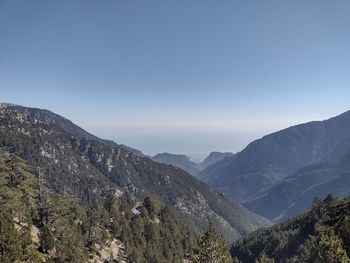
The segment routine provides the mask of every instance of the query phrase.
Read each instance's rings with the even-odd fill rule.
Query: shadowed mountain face
[[[238,154],[235,154],[232,158],[228,157],[224,158],[221,160],[209,166],[198,174],[197,177],[199,179],[202,181],[206,182],[213,181],[227,168],[232,161]]]
[[[350,111],[325,121],[313,122],[295,126],[286,129],[266,136],[249,144],[244,150],[235,156],[210,166],[199,174],[199,178],[203,178],[214,187],[230,196],[244,201],[244,205],[253,211],[270,219],[279,220],[299,213],[310,207],[312,199],[316,196],[322,197],[329,193],[339,196],[350,195],[349,159],[350,147]]]
[[[350,195],[350,136],[340,146],[325,158],[315,164],[300,168],[296,173],[284,179],[264,192],[255,197],[245,202],[244,205],[253,211],[276,221],[280,221],[284,219],[298,214],[308,209],[315,197],[323,198],[330,193],[338,197],[342,197]]]
[[[152,157],[153,160],[166,164],[172,165],[176,167],[180,168],[186,171],[192,175],[195,176],[202,170],[211,165],[225,158],[233,156],[235,154],[231,153],[211,152],[202,162],[198,163],[191,161],[189,157],[185,155],[181,154],[161,153],[156,155]]]
[[[215,169],[210,166],[198,175],[207,178],[209,184],[232,197],[242,200],[253,197],[258,192],[265,190],[281,180],[293,174],[302,167],[317,163],[324,159],[344,143],[350,133],[350,111],[326,121],[312,122],[292,127],[266,136],[251,143],[241,152],[237,156],[231,157],[231,161],[227,161],[224,168],[219,167]],[[221,164],[217,163],[212,166],[218,166]]]
[[[111,141],[106,141],[91,135],[68,120],[49,111],[5,104],[0,105],[0,147],[7,152],[15,152],[37,169],[45,185],[59,194],[75,196],[87,204],[92,204],[96,200],[106,195],[110,188],[117,188],[118,195],[124,195],[137,200],[143,199],[148,193],[155,193],[164,204],[175,208],[181,219],[198,231],[204,231],[209,222],[214,222],[228,241],[235,239],[265,225],[267,221],[250,212],[238,203],[227,199],[217,192],[180,169],[155,162]]]

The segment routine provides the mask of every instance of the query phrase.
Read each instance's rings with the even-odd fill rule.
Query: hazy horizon
[[[132,119],[128,120],[129,126],[118,126],[116,121],[103,122],[103,119],[73,119],[66,116],[49,108],[43,108],[67,118],[87,131],[101,138],[115,141],[119,144],[123,144],[141,151],[148,156],[152,156],[159,153],[186,154],[193,162],[200,162],[212,152],[216,151],[221,152],[230,152],[235,153],[240,151],[251,142],[264,136],[292,126],[314,121],[323,121],[341,114],[345,112],[341,112],[333,115],[313,117],[297,120],[272,120],[263,119],[258,121],[246,119],[242,120],[226,120],[225,123],[226,128],[231,126],[226,124],[232,124],[231,130],[227,130],[224,142],[219,140],[225,131],[222,127],[217,130],[214,129],[221,122],[214,120],[216,125],[206,125],[208,129],[213,131],[204,135],[215,138],[212,144],[203,144],[203,133],[203,123],[193,120],[190,126],[187,122],[187,126],[182,128],[182,132],[165,133],[171,131],[170,125],[163,122],[157,128],[160,133],[153,136],[158,136],[156,140],[157,144],[153,146],[153,143],[147,144],[147,138],[152,138],[151,133],[156,126],[147,120],[146,124],[138,119],[136,120]],[[186,139],[185,138],[190,136],[186,131],[202,135],[201,137],[197,138],[192,137],[198,146],[191,149],[184,147]],[[169,140],[169,136],[180,138],[176,147],[171,144],[177,143],[172,140]],[[131,129],[135,129],[136,133],[131,136],[128,133]],[[19,104],[17,105],[38,108],[36,105],[23,105]],[[258,126],[268,124],[266,129],[262,129]],[[173,127],[179,127],[180,124],[175,122]],[[227,142],[226,139],[231,137],[233,142]],[[2,103],[18,104],[16,103],[7,101]],[[237,127],[237,123],[244,124],[240,127]],[[188,129],[195,127],[196,131]],[[181,141],[181,136],[185,137]]]
[[[99,2],[78,0],[46,1],[0,1],[0,101],[48,109],[69,119],[94,134],[138,149],[149,155],[161,152],[192,154],[206,154],[212,151],[236,152],[241,150],[250,142],[272,132],[297,124],[314,120],[321,120],[338,115],[350,109],[350,15],[350,2],[341,0],[333,1],[271,1],[215,1],[203,0],[170,2],[157,0],[150,3],[139,1],[109,1]]]

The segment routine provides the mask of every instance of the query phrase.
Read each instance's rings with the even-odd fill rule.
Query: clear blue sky
[[[324,119],[350,109],[350,0],[274,0],[237,1],[233,0],[160,0],[142,1],[124,0],[98,1],[80,0],[38,1],[0,0],[0,101],[49,109],[67,117],[97,135],[136,147],[149,154],[166,151],[181,153],[205,153],[212,150],[233,151],[239,150],[251,140],[278,129],[309,120]]]

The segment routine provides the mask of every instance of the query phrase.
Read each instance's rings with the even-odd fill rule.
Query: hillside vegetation
[[[235,201],[231,201],[184,171],[178,168],[156,162],[148,158],[137,155],[113,142],[100,139],[88,133],[68,120],[49,111],[5,104],[1,104],[0,111],[0,147],[10,153],[16,153],[29,163],[38,173],[44,185],[54,192],[66,196],[74,196],[85,205],[89,206],[99,202],[105,198],[111,189],[115,189],[118,195],[130,200],[142,200],[153,192],[163,204],[176,210],[176,215],[194,231],[205,232],[210,222],[214,223],[220,233],[230,242],[268,223],[268,221],[254,214]]]
[[[177,219],[173,210],[162,205],[160,201],[153,196],[146,197],[138,215],[133,214],[131,209],[133,205],[131,201],[116,197],[115,192],[111,191],[105,199],[90,206],[85,206],[75,198],[54,193],[44,186],[35,172],[24,160],[15,155],[6,155],[0,151],[0,262],[78,262],[113,262],[155,262],[182,262],[193,255],[192,248],[196,248],[195,235]]]
[[[259,230],[240,240],[234,243],[231,249],[232,256],[244,263],[255,263],[255,260],[263,255],[270,260],[263,262],[294,263],[348,263],[350,254],[350,197],[339,201],[330,195],[322,201],[315,199],[312,208],[309,212],[268,228]]]

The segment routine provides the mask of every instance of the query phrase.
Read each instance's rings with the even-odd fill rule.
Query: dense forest
[[[275,225],[271,227],[259,230],[236,242],[232,246],[231,253],[237,262],[251,263],[255,263],[257,258],[261,257],[266,262],[275,262],[312,263],[316,262],[323,263],[348,263],[350,252],[350,198],[337,200],[330,195],[323,200],[315,199],[311,210],[306,213],[288,220],[283,223]]]
[[[0,157],[0,253],[0,262],[88,262],[103,262],[108,259],[114,258],[117,262],[125,260],[129,262],[183,262],[184,259],[192,256],[192,248],[196,248],[196,236],[178,220],[173,210],[162,205],[155,196],[147,196],[139,210],[139,214],[132,214],[132,200],[117,198],[113,191],[100,203],[96,203],[88,207],[83,205],[74,198],[53,193],[42,184],[34,171],[24,160],[17,156],[6,156],[1,152]]]
[[[49,262],[57,263],[70,262],[78,263],[85,262],[117,262],[158,263],[171,262],[175,263],[192,262],[200,263],[205,262],[214,262],[227,263],[232,262],[228,247],[225,242],[212,224],[204,235],[200,237],[178,220],[174,210],[163,205],[155,195],[149,195],[141,202],[136,203],[132,200],[116,195],[116,191],[111,189],[109,193],[102,201],[86,206],[72,196],[64,196],[50,191],[41,181],[39,176],[31,166],[18,156],[0,151],[0,262],[4,263],[17,262],[26,262],[30,263]]]

